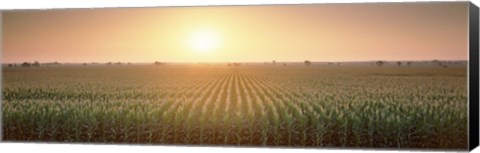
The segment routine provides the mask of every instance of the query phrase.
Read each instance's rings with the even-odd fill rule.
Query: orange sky
[[[30,61],[51,62],[55,61],[62,62],[151,62],[155,61],[176,62],[210,62],[285,61],[353,61],[376,60],[467,60],[468,44],[467,2],[456,2],[454,3],[400,3],[285,5],[243,6],[185,7],[130,8],[90,9],[24,10],[6,11],[2,12],[3,51],[2,58],[4,63]],[[210,31],[214,33],[218,41],[214,49],[207,53],[198,53],[191,47],[190,38],[200,31]]]

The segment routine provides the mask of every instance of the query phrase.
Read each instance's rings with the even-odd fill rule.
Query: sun
[[[209,31],[199,31],[194,33],[193,33],[190,38],[190,47],[196,52],[201,53],[205,53],[210,52],[217,48],[218,46],[218,37],[215,32]]]

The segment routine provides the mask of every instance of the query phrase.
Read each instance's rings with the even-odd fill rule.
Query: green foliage
[[[467,149],[467,91],[466,68],[411,67],[407,68],[389,67],[380,69],[368,67],[352,67],[332,68],[293,66],[273,69],[265,66],[225,67],[181,67],[131,66],[133,67],[54,67],[34,69],[7,69],[3,71],[4,76],[2,109],[3,123],[3,140],[10,141],[100,142],[105,143],[200,144],[265,146],[344,147],[367,147]]]

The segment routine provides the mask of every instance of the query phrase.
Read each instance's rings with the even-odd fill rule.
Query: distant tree
[[[287,66],[287,64],[285,63],[283,63],[283,66]]]
[[[436,59],[431,62],[434,64],[438,64],[436,65],[442,66],[442,62],[438,60],[436,60]]]
[[[112,62],[109,62],[105,64],[109,66],[112,65],[114,64]]]
[[[166,65],[166,63],[162,63],[162,62],[155,61],[154,64],[154,65],[161,66],[162,65]]]
[[[31,63],[25,62],[21,64],[21,67],[31,67]]]
[[[13,65],[12,64],[8,64],[8,67],[13,67]]]
[[[410,61],[409,61],[407,62],[407,66],[409,66],[413,63]]]
[[[444,65],[446,64],[440,61],[438,61],[436,62],[438,66],[445,68],[448,66]]]
[[[122,63],[121,62],[117,62],[117,63],[114,64],[116,65],[122,65]]]
[[[227,64],[228,66],[237,67],[242,65],[242,63],[238,63],[234,62],[235,63],[229,63]]]
[[[384,63],[383,61],[377,61],[375,64],[379,67],[380,67],[385,64]]]
[[[402,65],[402,62],[398,61],[397,64],[399,67]]]
[[[40,63],[37,61],[33,61],[35,62],[31,65],[34,67],[40,67]]]
[[[84,66],[85,66],[88,64],[86,63],[81,64]]]
[[[306,66],[310,66],[311,65],[311,61],[307,60],[305,60],[304,63]]]
[[[276,61],[274,59],[272,62],[273,65],[276,65]]]

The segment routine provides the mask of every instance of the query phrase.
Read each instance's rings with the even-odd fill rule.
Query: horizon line
[[[101,63],[105,64],[106,63],[110,63],[114,64],[119,62],[123,64],[133,63],[137,63],[141,64],[146,63],[153,63],[157,62],[164,63],[177,63],[181,64],[196,63],[273,63],[273,61],[275,61],[275,63],[302,63],[307,60],[283,61],[272,60],[266,61],[216,61],[212,62],[202,61],[194,61],[190,62],[180,61],[165,61],[155,60],[157,61],[153,61],[145,62],[147,61],[139,62],[128,62],[116,61],[98,62],[94,61],[84,62],[60,62],[56,61],[44,62],[37,61],[41,64],[50,64],[54,63],[67,64],[84,64],[84,63],[88,64],[97,63],[97,64]],[[314,60],[309,60],[308,61],[312,62],[323,63],[341,63],[362,62],[373,62],[377,61],[392,62],[416,62],[435,61],[433,60],[442,61],[470,61],[467,59],[449,59],[447,60],[443,59],[426,59],[422,60],[352,60],[336,61]],[[12,62],[3,62],[2,60],[2,64],[10,64],[23,63],[27,62],[28,63],[32,63],[36,62],[35,59],[34,61]]]

